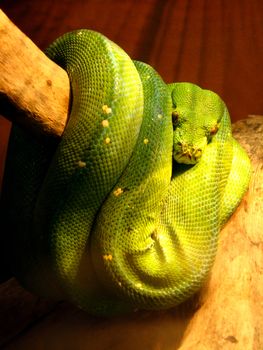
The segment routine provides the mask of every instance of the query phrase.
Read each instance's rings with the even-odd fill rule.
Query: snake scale
[[[139,309],[164,309],[172,307],[185,300],[198,290],[207,277],[216,253],[219,231],[238,205],[247,188],[251,173],[249,160],[245,152],[232,136],[230,119],[226,106],[217,94],[189,83],[166,84],[154,69],[145,63],[131,60],[127,54],[113,42],[97,32],[83,29],[64,34],[45,51],[48,56],[68,72],[71,85],[71,107],[69,120],[61,141],[34,136],[13,125],[7,158],[2,203],[1,221],[6,229],[5,242],[10,269],[24,287],[41,296],[67,300],[95,315],[113,315]]]

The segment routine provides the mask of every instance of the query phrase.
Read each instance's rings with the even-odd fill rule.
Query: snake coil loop
[[[238,205],[248,186],[250,175],[250,162],[245,152],[232,137],[230,120],[226,106],[216,94],[189,83],[177,83],[166,85],[153,68],[141,62],[131,60],[123,50],[99,33],[87,30],[78,30],[64,35],[56,40],[46,51],[47,55],[66,70],[70,79],[73,99],[70,118],[61,142],[36,139],[14,125],[10,141],[2,199],[5,209],[1,218],[10,233],[5,240],[10,253],[10,268],[25,287],[40,295],[69,300],[90,313],[107,315],[130,311],[135,308],[150,309],[162,309],[171,307],[183,301],[199,289],[208,274],[214,259],[220,229]]]

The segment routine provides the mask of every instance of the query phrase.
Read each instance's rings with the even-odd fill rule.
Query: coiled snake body
[[[231,135],[231,125],[226,106],[216,94],[189,83],[165,84],[153,68],[143,63],[131,60],[123,50],[100,34],[87,30],[77,30],[58,38],[46,51],[48,56],[68,71],[72,90],[72,106],[68,124],[60,142],[34,137],[14,126],[9,147],[2,200],[3,206],[2,220],[8,232],[6,242],[10,255],[9,263],[13,272],[25,287],[40,295],[69,300],[90,313],[106,315],[124,312],[137,308],[148,309],[169,308],[181,302],[198,290],[207,276],[216,252],[219,231],[239,203],[248,186],[250,171],[249,158]]]

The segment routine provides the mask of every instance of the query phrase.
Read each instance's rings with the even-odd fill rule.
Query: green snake
[[[32,135],[14,125],[12,130],[7,158],[3,193],[1,197],[1,220],[5,228],[5,243],[10,270],[26,288],[39,295],[56,299],[65,299],[95,315],[111,315],[139,309],[167,309],[180,303],[198,291],[207,277],[214,260],[220,230],[237,206],[248,187],[250,176],[250,162],[245,152],[232,136],[230,119],[226,106],[217,94],[189,83],[166,84],[154,69],[145,63],[134,61],[117,45],[99,33],[88,30],[77,30],[61,36],[46,51],[47,56],[67,71],[71,85],[71,106],[69,120],[61,140]]]

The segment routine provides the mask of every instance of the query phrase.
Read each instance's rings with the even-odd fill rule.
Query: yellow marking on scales
[[[79,160],[77,164],[79,168],[82,168],[86,167],[86,162]]]
[[[106,144],[110,144],[111,140],[109,137],[106,137],[104,140],[105,145]]]
[[[159,113],[157,117],[159,118],[157,119],[162,119],[164,117],[160,114]]]
[[[114,196],[118,197],[119,196],[124,192],[122,188],[118,187],[120,188],[118,188],[113,192]]]
[[[107,105],[106,104],[102,106],[102,109],[103,113],[108,114],[112,113],[112,109]]]
[[[109,121],[106,119],[104,119],[101,123],[104,128],[105,128],[109,127]]]
[[[149,143],[149,139],[147,138],[145,138],[143,142],[144,142],[145,146],[146,145]]]
[[[103,259],[106,261],[112,261],[113,258],[111,254],[105,254],[104,256],[103,254]]]

